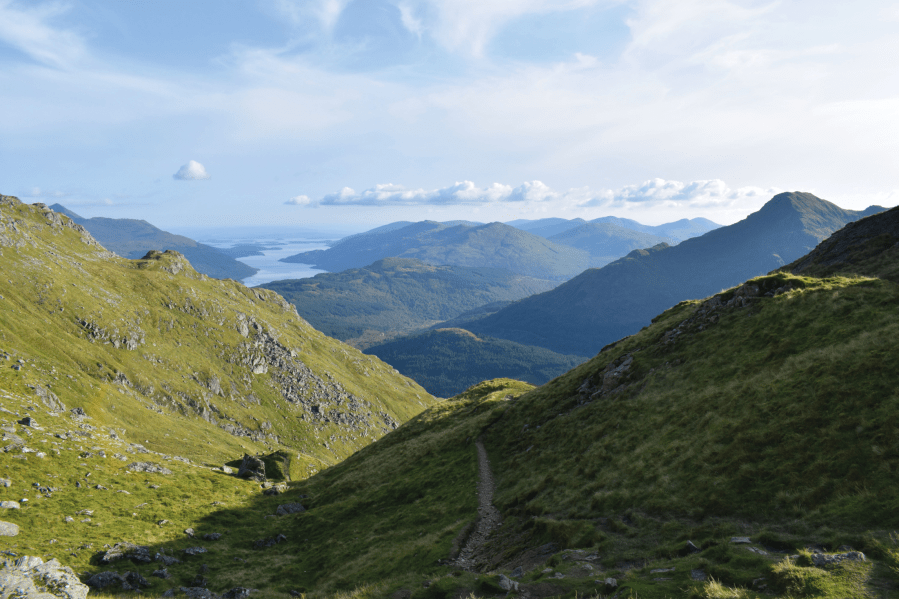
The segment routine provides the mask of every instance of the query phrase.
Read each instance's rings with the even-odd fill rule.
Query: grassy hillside
[[[658,246],[634,252],[600,269],[592,269],[548,292],[524,299],[470,325],[472,332],[550,349],[557,352],[591,355],[608,343],[639,330],[661,311],[684,300],[702,298],[750,278],[781,267],[807,253],[826,237],[847,223],[879,209],[875,207],[865,212],[847,211],[807,193],[784,193],[774,197],[762,209],[736,224],[714,230],[671,247]]]
[[[549,237],[549,240],[559,244],[571,246],[588,252],[592,256],[594,266],[602,266],[636,249],[653,247],[662,243],[674,245],[678,242],[672,238],[660,236],[631,230],[615,224],[590,222]]]
[[[471,223],[440,223],[432,221],[424,221],[397,228],[390,225],[340,240],[327,250],[313,250],[282,259],[282,261],[303,263],[334,272],[363,267],[383,258],[392,257],[412,258],[428,264],[473,267],[501,268],[520,275],[551,280],[565,280],[591,265],[588,253],[570,247],[557,245],[543,238],[500,223],[482,225]]]
[[[282,495],[262,495],[260,485],[158,454],[146,454],[108,429],[87,430],[69,415],[53,416],[29,388],[0,393],[5,443],[15,445],[2,459],[12,487],[0,486],[0,500],[30,497],[21,510],[6,510],[0,517],[23,527],[5,546],[15,554],[56,556],[80,572],[140,570],[150,582],[148,597],[204,577],[217,594],[236,585],[261,589],[257,596],[410,599],[505,596],[501,575],[513,576],[520,587],[509,596],[532,597],[706,598],[893,597],[899,595],[899,546],[890,533],[899,527],[895,474],[898,467],[899,372],[892,363],[899,347],[899,282],[852,273],[873,264],[889,274],[893,246],[865,233],[833,264],[843,275],[820,278],[783,272],[760,276],[703,300],[683,302],[657,315],[645,329],[612,345],[587,362],[538,389],[509,380],[489,381],[431,407],[335,466],[291,483]],[[464,565],[453,559],[470,540],[478,518],[479,442],[486,446],[501,521]],[[183,560],[168,568],[171,579],[148,576],[161,563],[100,565],[103,543],[133,540]],[[28,218],[3,219],[3,260],[16,253],[6,240],[17,240]],[[173,474],[126,474],[130,459],[159,461]],[[276,516],[276,509],[290,502],[303,502],[305,512]],[[896,211],[858,224],[874,232]],[[46,428],[12,424],[30,412]],[[208,551],[193,558],[180,552],[195,545]],[[273,546],[254,549],[255,541],[268,539]],[[86,250],[78,261],[93,268]],[[179,532],[190,526],[194,539]]]
[[[553,282],[514,274],[503,269],[449,266],[434,266],[410,259],[388,258],[359,269],[352,269],[338,273],[322,273],[307,279],[275,281],[261,286],[277,292],[295,306],[300,314],[317,329],[328,335],[363,347],[398,334],[424,328],[452,318],[482,305],[498,301],[512,301],[553,288]]]
[[[141,258],[150,250],[164,251],[169,250],[177,251],[185,256],[197,271],[215,278],[228,278],[240,280],[255,274],[258,270],[234,259],[239,256],[233,256],[184,236],[172,234],[157,228],[146,221],[132,219],[84,218],[56,203],[51,209],[70,218],[76,223],[86,228],[90,234],[107,249],[122,257],[133,259]]]
[[[0,204],[0,273],[5,283],[0,300],[0,347],[8,361],[0,373],[0,388],[40,400],[39,394],[53,392],[67,409],[81,407],[92,419],[91,426],[117,430],[119,435],[159,452],[219,463],[250,453],[290,447],[302,472],[339,460],[418,412],[433,401],[426,392],[388,366],[314,330],[277,294],[198,274],[180,254],[155,252],[140,260],[119,259],[99,245],[85,229],[41,205],[24,205],[4,195]]]
[[[463,329],[442,328],[403,337],[365,349],[366,353],[374,355],[416,381],[432,394],[439,397],[451,397],[482,381],[497,378],[511,378],[538,385],[564,373],[584,361],[586,357],[558,354],[545,349],[487,337],[478,337]]]

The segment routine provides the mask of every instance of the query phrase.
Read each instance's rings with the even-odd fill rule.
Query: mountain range
[[[641,329],[541,387],[503,378],[483,382],[439,403],[381,361],[316,332],[276,293],[203,277],[178,253],[166,251],[127,261],[106,251],[84,228],[49,209],[0,195],[0,298],[0,465],[0,531],[6,563],[0,575],[2,592],[22,596],[23,580],[33,581],[54,597],[84,597],[84,581],[105,596],[141,591],[144,596],[447,599],[461,597],[689,597],[707,599],[890,597],[899,585],[899,501],[896,494],[899,324],[899,209],[846,212],[809,194],[780,194],[724,238],[761,245],[753,256],[779,264],[776,270],[664,307]],[[689,244],[689,240],[671,248],[637,253],[636,262]],[[811,244],[803,256],[784,257],[801,244]]]
[[[605,345],[640,330],[659,312],[684,300],[702,298],[747,279],[779,268],[808,252],[829,235],[849,222],[885,210],[875,205],[863,211],[846,210],[806,192],[779,193],[757,212],[739,222],[684,241],[675,246],[660,244],[652,248],[637,250],[602,268],[588,270],[550,291],[521,300],[469,325],[456,321],[455,326],[470,329],[473,333],[547,348],[564,354],[593,355]]]
[[[405,332],[426,328],[491,302],[516,300],[553,288],[555,282],[512,273],[504,269],[481,267],[435,266],[407,258],[385,258],[365,267],[350,269],[337,273],[321,273],[311,278],[275,281],[260,286],[279,293],[297,309],[310,324],[331,337],[350,342],[361,348]]]
[[[56,212],[67,216],[90,232],[93,237],[109,250],[125,258],[136,259],[141,257],[151,250],[171,250],[179,252],[186,257],[197,271],[215,278],[228,278],[239,280],[252,276],[259,270],[233,259],[240,256],[231,256],[214,247],[203,244],[187,237],[166,232],[143,220],[127,219],[113,219],[100,217],[84,218],[59,204],[50,207]]]
[[[611,216],[607,216],[587,221],[580,218],[573,219],[551,218],[532,220],[520,220],[510,221],[505,223],[543,237],[550,238],[561,233],[589,224],[613,224],[634,231],[672,239],[678,242],[693,237],[699,236],[721,226],[705,218],[682,219],[660,225],[645,225],[631,219]]]

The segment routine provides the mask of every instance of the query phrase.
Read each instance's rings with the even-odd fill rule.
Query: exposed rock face
[[[45,387],[39,385],[34,388],[35,392],[44,404],[46,406],[51,410],[55,412],[66,412],[66,407],[52,391]]]
[[[70,568],[62,566],[55,558],[45,563],[38,557],[25,556],[13,561],[4,561],[4,567],[0,572],[0,598],[14,597],[18,599],[86,599],[89,588],[79,580],[77,576]]]
[[[126,467],[135,472],[154,473],[158,473],[166,475],[171,475],[172,471],[158,464],[150,462],[133,462]]]
[[[811,558],[813,565],[820,568],[839,564],[843,561],[866,561],[866,557],[862,552],[856,551],[849,552],[836,554],[813,554]]]
[[[257,457],[245,454],[238,472],[239,477],[261,482],[265,482],[266,478],[265,469],[265,465],[263,461]]]

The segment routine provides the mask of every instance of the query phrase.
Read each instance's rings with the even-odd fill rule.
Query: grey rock
[[[675,568],[662,568],[658,569],[654,569],[650,571],[650,574],[664,573],[673,572],[675,571]]]
[[[838,564],[843,561],[867,561],[865,556],[862,552],[854,551],[836,554],[816,554],[812,555],[812,562],[815,567],[821,568]]]
[[[161,568],[163,569],[156,570],[151,573],[151,576],[157,577],[163,579],[167,579],[171,578],[171,574],[167,572],[167,568]]]
[[[219,599],[218,595],[202,587],[180,587],[180,591],[186,595],[188,599]]]
[[[509,578],[502,574],[500,574],[499,579],[499,583],[500,588],[506,591],[512,591],[519,592],[519,583]]]
[[[749,537],[732,537],[730,541],[731,543],[738,544],[749,544],[752,542],[751,541]]]
[[[40,398],[44,405],[54,412],[66,412],[66,407],[52,391],[45,387],[41,386],[35,386],[35,392]]]
[[[106,551],[99,561],[103,564],[108,564],[113,563],[122,559],[129,559],[135,563],[150,563],[152,560],[148,547],[125,542],[115,543],[113,547]]]
[[[616,578],[606,578],[603,582],[604,586],[607,591],[617,588],[618,584]]]
[[[5,562],[5,567],[0,572],[0,597],[6,598],[11,597],[26,599],[51,599],[55,598],[72,599],[86,599],[89,589],[70,568],[62,566],[55,558],[45,563],[38,557],[24,556],[12,562]]]
[[[70,410],[71,416],[76,419],[86,418],[87,416],[82,407],[76,407]]]
[[[7,488],[11,487],[12,483],[10,479],[6,478],[0,478],[0,487]]]
[[[245,454],[238,472],[238,477],[256,481],[259,482],[266,482],[265,465],[264,463],[260,458],[246,454]]]
[[[249,597],[251,593],[256,591],[256,589],[253,589],[241,587],[235,587],[221,595],[222,599],[245,599]]]
[[[127,469],[135,472],[152,473],[157,473],[167,475],[172,474],[172,471],[158,464],[150,462],[133,462],[127,466]]]
[[[511,572],[510,577],[513,578],[521,578],[524,574],[523,568],[520,566],[518,566]]]
[[[29,416],[27,416],[17,421],[20,424],[31,427],[38,427],[36,420]]]
[[[190,547],[183,550],[182,551],[183,554],[193,556],[205,553],[208,551],[205,547]]]
[[[198,574],[191,582],[191,587],[207,587],[209,582],[208,579]]]
[[[96,589],[103,589],[114,584],[122,585],[120,584],[125,581],[121,575],[113,571],[106,571],[95,574],[87,580],[87,585]]]
[[[691,569],[691,579],[698,581],[705,581],[707,578],[707,576],[703,569]]]
[[[0,521],[0,537],[7,536],[16,536],[19,532],[19,528],[16,524],[3,521]]]
[[[20,504],[15,501],[2,501],[0,504],[0,509],[20,509]]]
[[[210,534],[205,534],[203,537],[204,540],[212,541],[216,541],[220,539],[222,535],[221,533],[208,533]]]
[[[65,522],[74,522],[74,518],[70,516],[66,516],[64,519]]]
[[[277,544],[287,540],[286,536],[282,534],[275,535],[277,536],[258,540],[254,542],[254,549],[262,549],[271,547]]]
[[[685,549],[686,553],[698,553],[702,550],[701,549],[695,545],[692,541],[688,540],[685,545]]]
[[[171,556],[168,556],[162,553],[157,553],[155,556],[155,561],[160,561],[167,567],[181,563],[181,560]]]
[[[184,533],[190,538],[194,538],[195,534],[195,532],[193,528],[188,528],[184,530]]]
[[[276,515],[282,516],[297,513],[301,513],[305,511],[305,507],[298,503],[290,503],[286,504],[279,505],[276,511]]]

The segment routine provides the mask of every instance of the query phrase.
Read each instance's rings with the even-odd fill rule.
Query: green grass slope
[[[364,347],[370,337],[382,341],[386,337],[427,327],[454,317],[488,303],[515,300],[553,288],[554,282],[515,274],[503,269],[429,265],[412,259],[386,258],[364,268],[352,269],[338,273],[321,273],[312,278],[269,282],[261,286],[277,292],[295,306],[300,314],[317,329],[328,335]]]
[[[329,249],[306,252],[282,259],[282,261],[303,263],[334,272],[364,267],[378,260],[389,257],[412,258],[428,264],[473,267],[501,268],[520,275],[543,279],[564,280],[590,266],[590,255],[583,251],[553,243],[543,238],[501,223],[480,224],[470,223],[440,223],[432,221],[422,221],[397,228],[386,226],[340,240]]]
[[[185,256],[197,271],[215,278],[229,278],[240,280],[255,274],[258,270],[234,259],[239,256],[232,256],[216,248],[203,244],[184,236],[172,234],[157,228],[144,220],[126,219],[114,219],[98,217],[86,219],[58,204],[54,204],[51,209],[70,217],[74,222],[83,226],[107,249],[125,258],[136,259],[143,257],[150,250],[164,251],[169,250],[177,251]]]
[[[637,331],[659,312],[683,300],[702,298],[750,278],[778,268],[806,254],[825,238],[847,223],[882,209],[874,207],[864,212],[845,210],[807,193],[783,193],[774,197],[762,209],[736,224],[714,230],[671,247],[658,246],[634,252],[600,269],[591,269],[550,291],[520,301],[471,325],[472,332],[550,349],[557,352],[591,355],[608,343]]]
[[[82,407],[95,427],[104,427],[156,451],[214,463],[258,452],[289,447],[304,472],[341,459],[426,407],[433,400],[424,390],[383,363],[318,332],[296,314],[294,308],[274,292],[248,288],[231,280],[216,280],[197,273],[179,253],[154,253],[139,261],[118,258],[99,245],[85,229],[39,204],[27,206],[5,195],[0,203],[0,280],[4,281],[0,303],[0,349],[6,358],[0,371],[0,388],[28,396],[49,407],[38,395],[53,392],[67,409]]]
[[[586,360],[586,357],[558,354],[545,349],[487,337],[478,337],[463,329],[442,328],[400,338],[364,349],[366,353],[376,356],[419,383],[430,393],[439,397],[451,397],[484,380],[506,378],[521,380],[534,385],[540,385],[566,372]]]

